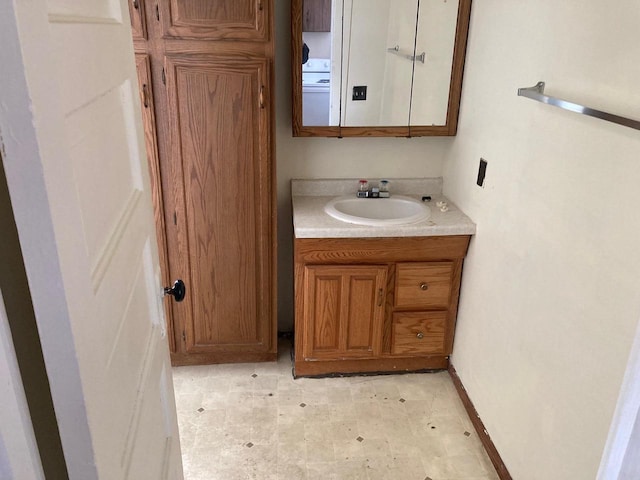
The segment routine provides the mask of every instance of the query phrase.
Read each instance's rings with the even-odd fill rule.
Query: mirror
[[[471,0],[292,0],[292,68],[293,90],[293,136],[402,136],[455,135],[456,130],[471,4]]]

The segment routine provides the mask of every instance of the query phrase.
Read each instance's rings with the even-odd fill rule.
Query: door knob
[[[177,302],[183,301],[186,295],[186,287],[184,283],[181,279],[177,279],[174,283],[173,287],[164,287],[164,295],[172,295]]]
[[[421,282],[419,286],[422,291],[423,289],[423,291],[428,289],[428,284],[425,282]]]

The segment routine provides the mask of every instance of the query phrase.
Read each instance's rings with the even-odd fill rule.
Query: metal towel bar
[[[394,46],[396,47],[388,48],[387,52],[395,54],[403,58],[408,59],[412,61],[419,61],[425,64],[426,58],[426,52],[422,52],[422,53],[418,55],[414,55],[406,53],[400,51],[399,45]]]
[[[577,113],[583,114],[635,129],[640,131],[640,121],[612,114],[581,105],[565,100],[550,96],[544,94],[545,82],[538,82],[535,86],[531,87],[518,89],[518,96],[522,96],[547,104],[555,106]]]

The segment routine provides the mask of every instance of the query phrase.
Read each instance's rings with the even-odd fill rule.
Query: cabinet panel
[[[445,350],[445,337],[447,318],[447,312],[403,312],[393,314],[392,346],[391,353],[397,355],[449,354]]]
[[[397,264],[396,276],[395,307],[418,308],[439,308],[446,309],[449,304],[453,271],[453,262],[433,262],[428,264],[412,263]]]
[[[304,295],[305,315],[303,347],[305,358],[347,358],[370,357],[379,354],[381,349],[381,334],[384,312],[383,302],[387,271],[386,266],[307,266],[304,270]]]
[[[331,32],[331,0],[303,0],[303,7],[302,28],[303,32]]]
[[[349,289],[348,324],[345,342],[347,351],[366,350],[370,350],[373,343],[374,326],[372,320],[375,309],[382,306],[383,290],[378,291],[377,285],[378,281],[378,276],[364,275],[358,275],[349,277],[350,284]]]
[[[271,302],[270,255],[270,186],[268,121],[270,117],[263,91],[268,84],[268,60],[261,58],[233,58],[182,55],[168,57],[165,62],[166,78],[169,101],[169,126],[171,150],[171,175],[175,183],[174,202],[176,210],[172,220],[178,232],[177,242],[179,265],[172,265],[173,270],[188,277],[189,294],[186,301],[174,306],[185,323],[185,349],[190,353],[267,351],[271,348],[270,329]]]
[[[235,39],[265,41],[268,37],[268,33],[265,20],[265,13],[271,4],[269,0],[170,0],[163,2],[163,23],[165,35],[172,37],[193,38],[201,38],[209,40]]]
[[[144,4],[145,0],[129,0],[129,9],[132,31],[132,36],[134,40],[143,40],[147,38]]]
[[[313,287],[312,314],[315,318],[312,343],[314,351],[327,350],[337,351],[339,348],[339,324],[341,309],[342,280],[341,276],[325,275],[313,275],[312,279]]]

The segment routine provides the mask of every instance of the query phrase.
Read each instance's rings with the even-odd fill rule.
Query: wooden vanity
[[[406,195],[419,200],[427,194],[431,197],[429,219],[412,224],[372,226],[348,223],[332,217],[325,210],[326,205],[337,197],[354,195],[358,180],[353,179],[309,180],[292,180],[294,235],[295,317],[295,376],[305,376],[374,372],[392,372],[447,368],[453,345],[463,260],[476,227],[468,217],[450,202],[442,211],[438,205],[448,200],[442,196],[442,178],[426,178],[422,179],[391,179],[392,195]],[[385,202],[385,199],[365,199],[364,202]]]
[[[294,238],[295,277],[295,376],[308,376],[341,373],[409,371],[447,368],[449,355],[452,351],[463,259],[469,246],[470,235],[386,238]]]

